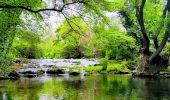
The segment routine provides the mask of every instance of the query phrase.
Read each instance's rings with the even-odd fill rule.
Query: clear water
[[[114,75],[102,75],[98,76],[87,76],[83,78],[85,79],[81,79],[80,76],[76,77],[68,77],[50,76],[46,76],[29,79],[30,78],[21,78],[20,80],[14,81],[7,80],[3,81],[0,81],[0,100],[170,100],[170,79],[143,79],[135,78],[135,79],[130,76]]]

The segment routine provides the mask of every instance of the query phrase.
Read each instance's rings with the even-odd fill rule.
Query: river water
[[[85,76],[83,79],[79,76],[73,77],[75,76],[69,76],[71,77],[67,78],[63,76],[55,76],[57,75],[52,76],[44,75],[46,76],[42,76],[34,78],[22,78],[18,80],[14,81],[6,80],[1,80],[0,83],[0,100],[170,100],[170,79],[147,79],[133,78],[129,75],[107,75],[89,76]]]

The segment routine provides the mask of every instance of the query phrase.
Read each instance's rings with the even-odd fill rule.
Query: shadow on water
[[[83,79],[82,80],[80,76],[76,77],[71,77],[67,78],[55,76],[48,76],[48,79],[46,78],[41,77],[32,79],[23,78],[19,80],[15,81],[11,81],[7,80],[3,81],[0,81],[0,100],[170,100],[170,79],[148,79],[132,78],[131,76],[113,75],[103,75],[99,76],[87,76]],[[42,79],[47,79],[46,81],[42,81]]]

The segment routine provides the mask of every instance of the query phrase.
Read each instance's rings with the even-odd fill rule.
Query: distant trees
[[[0,32],[1,36],[0,39],[0,53],[1,59],[6,59],[7,55],[9,51],[14,38],[17,36],[15,35],[21,31],[17,30],[30,30],[24,27],[24,23],[21,19],[21,14],[25,13],[39,19],[36,21],[41,21],[41,13],[50,11],[57,12],[57,14],[61,14],[65,19],[65,24],[67,21],[67,25],[71,28],[66,27],[71,34],[74,35],[75,41],[82,38],[75,34],[83,35],[79,28],[82,24],[75,22],[71,20],[78,17],[83,20],[85,18],[91,21],[91,23],[99,27],[103,21],[107,21],[107,18],[103,15],[105,10],[110,12],[117,11],[120,15],[122,17],[122,21],[127,31],[127,33],[135,38],[141,46],[142,52],[142,57],[138,68],[137,69],[137,75],[153,75],[166,68],[168,62],[168,58],[164,55],[161,54],[169,38],[170,21],[169,18],[170,4],[170,0],[165,1],[163,0],[156,1],[158,0],[117,0],[112,1],[104,0],[61,0],[60,2],[55,0],[50,7],[41,0],[35,0],[37,1],[31,0],[22,1],[10,0],[1,0],[0,5],[1,10],[0,13],[0,25],[1,27]],[[119,34],[113,30],[113,34],[108,30],[102,29],[105,30],[100,32],[95,36],[98,41],[96,42],[100,44],[99,48],[102,50],[109,49],[107,54],[111,53],[111,57],[115,58],[115,54],[120,54],[125,56],[129,56],[130,52],[122,52],[129,49],[130,47],[132,52],[136,52],[136,47],[132,46],[135,42],[129,37],[124,36],[123,33],[119,32]],[[59,34],[61,39],[67,41],[65,36],[67,32],[66,31],[62,33],[63,30],[58,30],[60,34]],[[123,45],[122,50],[124,51],[118,50],[115,52],[115,48],[119,48],[118,44]],[[69,43],[65,46],[69,48],[78,44],[68,44],[71,42],[66,42]],[[74,39],[67,35],[68,40],[71,41]],[[108,40],[116,43],[108,43],[107,39]],[[80,48],[70,48],[73,49],[80,50]],[[97,36],[103,35],[101,39]],[[86,29],[84,29],[81,30],[86,31]],[[125,44],[128,43],[128,45]]]

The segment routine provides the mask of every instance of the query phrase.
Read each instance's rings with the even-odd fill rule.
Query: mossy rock
[[[22,74],[38,74],[36,72],[29,70],[27,71],[22,72]]]
[[[46,72],[43,70],[39,70],[37,74],[40,75],[44,74]]]
[[[8,77],[13,80],[19,79],[21,76],[19,73],[14,70],[12,71],[8,74]]]
[[[79,75],[81,73],[77,70],[74,70],[72,71],[68,74],[75,76]]]
[[[23,76],[26,77],[31,78],[36,77],[45,73],[45,71],[41,70],[33,71],[30,70],[22,72]]]
[[[48,69],[46,73],[49,74],[65,74],[65,71],[62,69],[49,69],[49,71]]]

